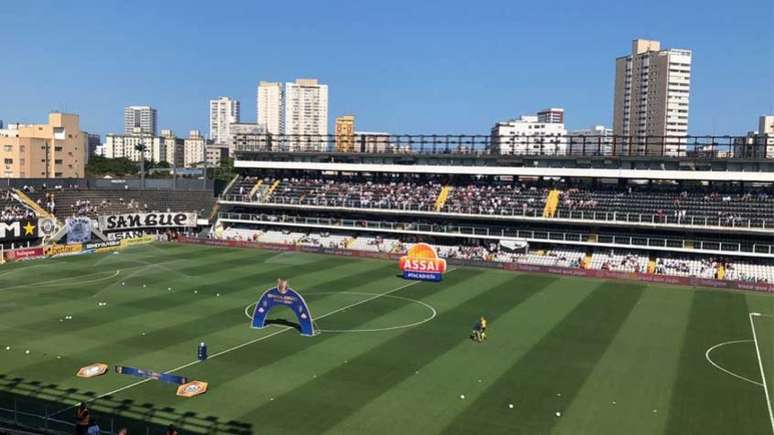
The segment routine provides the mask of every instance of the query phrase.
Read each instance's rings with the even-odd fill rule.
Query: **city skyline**
[[[269,22],[259,28],[250,25],[251,20],[282,7],[278,5],[258,6],[246,4],[205,14],[196,6],[182,12],[178,4],[147,3],[147,7],[90,8],[87,1],[65,11],[22,4],[0,34],[10,42],[7,55],[18,60],[15,66],[0,73],[5,83],[12,83],[0,108],[0,118],[7,122],[36,122],[40,114],[52,110],[80,113],[84,131],[103,134],[120,131],[121,108],[139,102],[158,109],[158,127],[183,132],[193,129],[208,131],[208,114],[200,108],[217,95],[229,95],[240,101],[255,101],[256,84],[261,80],[312,76],[331,87],[328,130],[335,115],[355,113],[364,129],[402,133],[486,133],[493,122],[526,114],[543,107],[565,107],[569,130],[601,124],[612,127],[615,58],[627,52],[633,38],[658,39],[666,46],[693,50],[693,75],[689,134],[743,134],[756,128],[754,119],[774,110],[774,49],[770,43],[774,32],[767,24],[774,16],[774,7],[762,0],[726,8],[698,7],[699,3],[675,5],[667,2],[621,7],[612,2],[595,5],[601,14],[589,16],[582,5],[562,4],[562,14],[550,16],[556,27],[572,29],[534,36],[535,28],[550,8],[542,4],[508,8],[508,3],[476,8],[452,2],[444,10],[410,3],[376,7],[358,6],[341,15],[338,7],[311,4],[298,13],[298,22],[292,26]],[[74,29],[62,38],[72,49],[67,58],[83,58],[86,62],[65,61],[45,44],[51,23],[84,15],[91,17],[94,29]],[[196,25],[224,19],[235,21],[223,34],[209,40],[195,32]],[[130,35],[108,25],[116,19],[142,18],[152,30]],[[701,23],[740,23],[750,24],[733,32],[716,32]],[[189,25],[153,26],[154,22],[178,13]],[[260,56],[240,54],[236,46],[259,44]],[[256,119],[255,105],[245,104],[241,119]],[[132,37],[140,39],[125,52],[117,49]],[[201,59],[198,55],[216,45],[222,48]],[[241,41],[232,48],[219,43],[224,39]],[[605,26],[615,21],[630,20],[628,26]],[[349,52],[348,57],[330,56],[333,51]],[[36,21],[39,31],[29,32],[29,22]],[[91,39],[94,30],[101,32],[98,44]],[[315,23],[321,16],[327,19],[325,27]],[[661,13],[667,6],[674,14]]]

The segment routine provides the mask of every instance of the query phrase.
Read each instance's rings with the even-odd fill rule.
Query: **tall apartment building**
[[[624,153],[634,155],[684,155],[688,125],[692,54],[690,50],[680,49],[661,50],[659,41],[637,39],[633,41],[631,54],[616,59],[613,131],[616,138],[616,149]]]
[[[337,152],[352,152],[354,149],[354,141],[355,119],[354,115],[343,115],[336,117],[335,123],[335,148]]]
[[[327,142],[324,138],[328,133],[328,85],[319,84],[317,79],[297,79],[294,83],[285,83],[282,95],[282,112],[280,123],[282,132],[286,135],[295,135],[299,137],[295,140],[290,140],[288,144],[288,151],[309,150],[322,150],[327,149]]]
[[[491,142],[493,152],[501,154],[520,155],[565,155],[567,151],[567,145],[566,130],[564,124],[560,122],[541,122],[539,116],[521,116],[520,118],[496,123],[491,130]],[[555,120],[556,118],[544,118],[543,119]]]
[[[157,135],[157,110],[149,106],[127,106],[124,110],[124,134],[149,134],[155,136]]]
[[[4,129],[0,129],[0,163],[2,167],[0,178],[74,178],[83,177],[85,172],[85,158],[87,143],[87,134],[79,129],[79,115],[56,112],[49,113],[47,124],[10,124]]]
[[[276,82],[269,82],[261,81],[257,88],[257,102],[256,106],[257,112],[257,124],[270,134],[280,134],[280,120],[282,112],[282,87],[280,83]]]
[[[218,99],[210,100],[209,129],[209,139],[217,143],[227,143],[229,136],[229,128],[230,124],[240,122],[240,105],[239,101],[228,97],[219,97]]]
[[[193,167],[204,162],[206,158],[205,148],[207,144],[205,139],[199,130],[190,130],[188,137],[184,139],[184,167]]]

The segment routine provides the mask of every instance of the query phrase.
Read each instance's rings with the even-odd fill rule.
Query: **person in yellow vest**
[[[487,327],[487,321],[484,316],[481,316],[477,323],[475,324],[472,336],[473,340],[479,343],[487,339],[486,331]]]

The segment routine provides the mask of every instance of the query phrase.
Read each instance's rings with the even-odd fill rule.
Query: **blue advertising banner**
[[[258,329],[266,327],[266,318],[271,309],[277,306],[287,306],[293,311],[299,323],[301,335],[310,336],[314,335],[312,316],[307,304],[301,295],[292,289],[288,287],[287,281],[279,280],[277,286],[268,290],[264,293],[256,304],[252,319],[252,327]]]
[[[185,377],[177,375],[136,368],[116,365],[114,368],[116,373],[142,378],[147,378],[167,383],[178,385],[182,385],[188,383],[189,379]]]

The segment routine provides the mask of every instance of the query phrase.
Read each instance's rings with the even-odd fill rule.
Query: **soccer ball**
[[[561,416],[561,412],[558,411],[554,414],[558,417]]]
[[[6,346],[5,349],[6,351],[10,351],[11,349],[11,347],[10,346]]]
[[[465,395],[463,394],[462,393],[459,397],[461,398],[459,399],[465,399]]]
[[[30,350],[26,350],[25,353],[27,355],[31,354],[30,353]]]
[[[513,410],[514,406],[512,403],[508,405],[511,410],[512,408]]]

